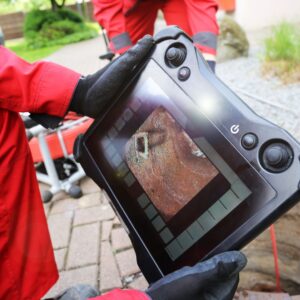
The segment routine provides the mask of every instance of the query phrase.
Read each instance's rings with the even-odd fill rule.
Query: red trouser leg
[[[40,196],[39,189],[31,156],[25,134],[24,126],[19,114],[0,109],[0,229],[0,300],[7,300],[40,299],[55,282],[58,276],[44,211]]]
[[[214,55],[216,54],[217,40],[218,30],[218,25],[216,19],[216,14],[218,7],[216,0],[182,0],[186,7],[186,11],[194,42],[198,49],[203,53]]]
[[[129,33],[131,40],[134,44],[145,35],[148,34],[153,35],[154,29],[154,25],[159,7],[160,1],[144,0],[139,3],[136,8],[131,11],[126,17],[126,28]]]
[[[187,11],[185,3],[183,0],[166,0],[168,1],[163,1],[161,7],[160,7],[163,12],[167,25],[176,25],[180,27],[185,32],[190,35],[192,34],[190,26],[188,20],[187,15]]]

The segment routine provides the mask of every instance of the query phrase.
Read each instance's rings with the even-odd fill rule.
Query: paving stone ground
[[[60,279],[47,295],[48,298],[76,283],[89,283],[103,292],[113,288],[126,287],[144,289],[147,285],[137,266],[131,244],[125,232],[108,203],[108,199],[105,193],[91,180],[85,177],[80,184],[84,194],[79,200],[72,199],[63,193],[56,195],[50,204],[45,205],[45,212],[47,216],[57,264],[60,272]],[[276,78],[261,78],[260,69],[261,45],[254,43],[249,58],[242,58],[217,65],[217,74],[228,85],[251,107],[259,114],[277,124],[282,126],[300,139],[300,124],[298,116],[300,115],[300,84],[295,84],[284,86]],[[104,50],[103,40],[99,38],[65,47],[48,58],[48,60],[60,63],[84,74],[92,73],[105,64],[97,59],[98,55]]]
[[[262,78],[260,69],[261,63],[261,48],[256,48],[251,52],[251,56],[247,58],[241,58],[228,62],[217,65],[217,75],[234,91],[258,114],[270,121],[282,127],[288,131],[300,141],[300,121],[299,117],[300,113],[300,84],[298,83],[283,85],[281,81],[273,77],[268,77]]]
[[[51,297],[72,285],[78,283],[85,283],[90,284],[103,292],[109,291],[114,288],[124,288],[129,287],[143,289],[147,287],[146,281],[140,272],[135,260],[135,256],[130,241],[126,232],[121,226],[114,213],[107,201],[105,193],[99,189],[91,179],[86,178],[81,181],[80,185],[85,194],[79,199],[72,199],[62,193],[58,196],[49,204],[45,205],[56,261],[60,274],[59,280],[46,296]]]

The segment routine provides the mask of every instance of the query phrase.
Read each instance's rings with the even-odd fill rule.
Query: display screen
[[[95,126],[88,137],[86,144],[100,174],[95,180],[101,177],[111,194],[114,204],[125,212],[143,242],[162,270],[165,274],[182,266],[194,264],[217,246],[261,207],[274,196],[274,192],[207,118],[201,114],[201,110],[173,83],[161,73],[160,84],[150,75],[159,73],[158,67],[154,64],[148,64],[148,73],[144,72],[138,84],[125,95]],[[160,87],[167,87],[167,91]]]
[[[139,97],[138,92],[135,97],[129,101],[109,128],[102,142],[104,149],[104,154],[113,172],[118,179],[117,187],[123,186],[132,197],[131,204],[137,204],[142,209],[141,218],[146,218],[157,233],[165,251],[171,260],[176,260],[216,226],[251,194],[251,190],[247,186],[216,151],[208,141],[204,134],[206,132],[205,125],[189,126],[189,120],[172,102],[169,98],[154,81],[149,79],[141,89],[148,95],[159,95],[160,101],[165,97],[165,104],[155,105],[145,97]]]
[[[125,151],[126,162],[132,172],[139,182],[154,205],[158,210],[165,221],[169,221],[209,183],[219,172],[212,164],[198,147],[164,107],[160,106],[153,111],[142,125],[135,133],[126,144]]]
[[[172,261],[176,260],[200,240],[215,227],[250,195],[251,191],[247,186],[217,152],[205,136],[206,131],[205,124],[190,125],[190,120],[174,105],[170,99],[153,80],[149,79],[140,89],[146,93],[148,97],[159,96],[161,102],[165,98],[164,105],[155,105],[145,97],[140,97],[137,91],[136,96],[129,101],[107,131],[106,137],[102,140],[105,157],[119,181],[118,186],[123,185],[133,199],[131,204],[136,203],[142,210],[141,217],[149,221],[152,227],[157,233],[165,251]]]

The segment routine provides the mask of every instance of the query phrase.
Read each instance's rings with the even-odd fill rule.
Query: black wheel
[[[81,197],[82,196],[82,192],[79,186],[75,185],[72,185],[68,191],[68,193],[72,198],[76,198],[76,199]]]
[[[46,191],[42,191],[42,199],[43,203],[47,203],[50,202],[53,196],[53,194],[48,190],[44,190]]]
[[[59,178],[59,180],[64,180],[68,178],[76,172],[78,171],[78,168],[75,162],[72,160],[68,158],[59,158],[54,160],[55,168]],[[46,168],[44,164],[45,163],[39,163],[35,165],[36,170],[44,174],[47,174]]]

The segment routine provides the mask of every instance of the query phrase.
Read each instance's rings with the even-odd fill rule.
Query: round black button
[[[284,171],[291,165],[293,158],[293,154],[291,148],[287,144],[283,143],[273,143],[266,147],[263,152],[262,157],[262,163],[265,169],[275,173]]]
[[[178,79],[182,81],[183,81],[187,80],[190,76],[191,72],[189,68],[187,67],[183,67],[179,69],[178,74]]]
[[[177,67],[183,63],[186,57],[186,52],[184,49],[175,47],[172,47],[168,49],[166,53],[166,58],[170,66]]]
[[[174,47],[173,47],[169,49],[168,50],[166,54],[167,59],[170,61],[172,61],[176,59],[178,55],[178,50],[180,50]]]
[[[258,139],[256,135],[252,133],[246,133],[242,138],[242,142],[241,140],[242,145],[245,149],[250,150],[255,148],[258,142]]]
[[[275,167],[278,166],[280,167],[283,164],[288,160],[288,153],[282,149],[278,146],[275,146],[271,147],[266,150],[266,154],[265,154],[268,164]]]

